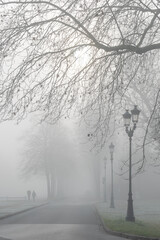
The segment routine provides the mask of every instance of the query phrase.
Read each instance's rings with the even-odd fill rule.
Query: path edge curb
[[[48,202],[41,204],[37,206],[35,206],[21,210],[10,214],[5,215],[0,217],[0,220],[2,220],[6,218],[14,216],[28,211],[30,210],[44,206],[48,204]]]

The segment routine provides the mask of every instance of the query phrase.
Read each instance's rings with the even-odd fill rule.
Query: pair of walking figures
[[[31,195],[34,202],[36,198],[36,192],[33,190],[32,194],[30,190],[27,191],[27,196],[28,200],[31,200]]]

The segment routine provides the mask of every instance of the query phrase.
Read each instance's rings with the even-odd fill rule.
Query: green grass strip
[[[131,234],[140,236],[151,237],[159,238],[160,236],[160,225],[159,223],[155,224],[142,222],[143,221],[128,222],[123,219],[110,219],[104,218],[104,221],[106,225],[110,230],[118,232]]]

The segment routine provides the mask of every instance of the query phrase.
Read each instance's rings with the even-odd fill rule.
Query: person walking
[[[32,196],[34,202],[36,198],[36,193],[33,189]]]
[[[31,197],[31,191],[29,189],[27,192],[27,197],[29,201]]]

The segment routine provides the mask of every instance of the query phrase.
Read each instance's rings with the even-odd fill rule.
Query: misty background
[[[78,124],[74,120],[65,120],[58,126],[50,126],[50,128],[57,128],[53,146],[53,147],[58,165],[56,172],[56,199],[74,199],[78,201],[85,200],[90,200],[92,201],[99,200],[103,201],[104,157],[107,157],[107,199],[110,200],[110,179],[111,179],[109,146],[110,142],[107,142],[105,147],[100,151],[95,148],[93,148],[92,143],[89,142],[87,128]],[[17,124],[13,121],[4,122],[0,124],[0,193],[1,191],[0,197],[24,197],[28,189],[36,191],[38,198],[47,198],[46,180],[43,174],[34,174],[28,177],[23,176],[22,168],[23,164],[23,153],[26,143],[26,136],[29,136],[38,126],[29,118]],[[128,139],[123,131],[117,131],[112,139],[111,139],[115,146],[114,159],[114,192],[115,200],[126,200],[128,192],[128,171],[123,164],[128,158]],[[160,199],[160,190],[157,190],[157,186],[159,182],[159,168],[147,165],[142,173],[138,174],[133,177],[133,195],[135,200],[156,199]],[[133,155],[133,158],[142,157],[140,153]]]

